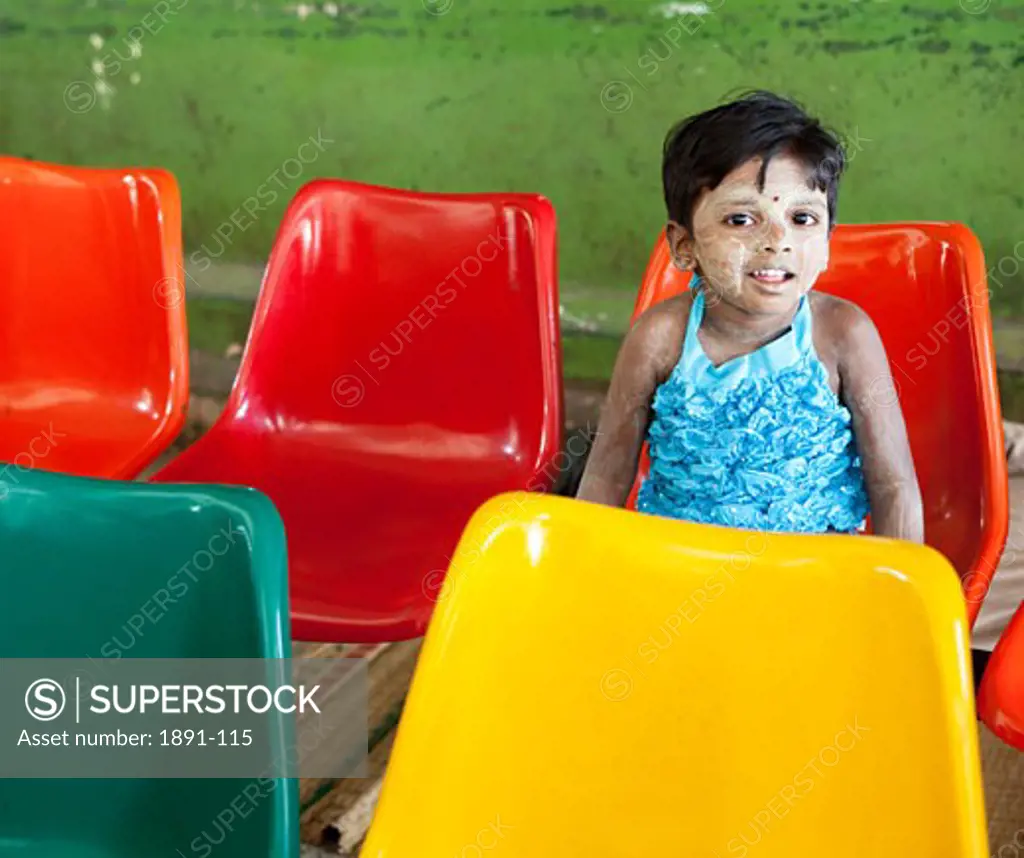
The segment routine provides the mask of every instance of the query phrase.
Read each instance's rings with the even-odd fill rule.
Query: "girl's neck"
[[[800,304],[799,299],[793,307],[779,314],[765,315],[753,315],[741,308],[731,304],[725,299],[716,297],[709,302],[706,292],[702,327],[716,339],[745,344],[763,343],[772,340],[791,327]]]

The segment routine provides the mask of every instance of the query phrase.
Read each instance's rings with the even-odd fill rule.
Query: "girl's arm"
[[[839,353],[840,395],[852,415],[853,429],[862,463],[870,506],[873,534],[924,543],[923,505],[904,420],[885,349],[874,323],[866,313],[855,305],[843,301],[836,324],[840,345]]]
[[[679,357],[685,321],[680,325],[677,303],[670,300],[652,308],[642,315],[626,336],[617,358],[609,390],[603,406],[597,430],[576,498],[582,500],[614,506],[624,506],[634,483],[645,433],[649,422],[651,402],[656,388]]]

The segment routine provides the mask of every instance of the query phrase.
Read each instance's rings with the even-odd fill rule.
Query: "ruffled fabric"
[[[654,417],[648,433],[651,468],[638,493],[638,511],[684,520],[760,530],[813,533],[831,531],[856,532],[870,511],[861,466],[851,428],[851,416],[829,387],[827,371],[811,350],[799,354],[792,364],[766,375],[746,375],[723,385],[698,384],[686,378],[681,365],[657,391],[653,402]]]

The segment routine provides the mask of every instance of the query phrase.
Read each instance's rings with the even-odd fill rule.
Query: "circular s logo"
[[[96,91],[94,87],[85,81],[78,80],[71,83],[65,88],[63,96],[64,104],[69,111],[76,114],[82,114],[88,112],[94,105],[96,101]]]
[[[66,696],[60,684],[50,679],[38,679],[31,684],[25,694],[25,703],[28,713],[38,721],[51,721],[57,718],[64,710],[66,703]]]
[[[158,306],[164,309],[171,309],[175,308],[181,304],[185,297],[185,290],[175,277],[168,277],[160,280],[153,288],[153,297]]]
[[[630,86],[620,79],[608,83],[603,87],[600,96],[601,103],[607,111],[614,114],[621,113],[629,109],[633,101],[633,92]]]
[[[604,697],[610,701],[617,702],[624,700],[630,695],[633,689],[633,680],[628,672],[620,668],[615,668],[606,672],[601,681],[601,690]]]
[[[332,396],[335,402],[342,407],[347,408],[356,406],[362,401],[365,394],[365,386],[359,377],[351,374],[347,374],[335,379],[332,388]]]

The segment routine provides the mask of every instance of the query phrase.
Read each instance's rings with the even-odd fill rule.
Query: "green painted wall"
[[[1024,5],[996,0],[779,1],[710,0],[708,15],[666,18],[658,3],[623,0],[571,7],[554,0],[388,0],[370,3],[311,4],[306,18],[281,2],[86,0],[4,0],[0,5],[0,151],[70,164],[167,166],[182,186],[186,252],[215,255],[221,263],[263,261],[288,197],[306,180],[322,175],[441,191],[519,190],[543,192],[559,211],[562,278],[565,289],[634,290],[663,217],[659,178],[660,144],[671,122],[740,88],[763,86],[794,94],[850,139],[855,154],[840,196],[840,218],[849,221],[948,219],[966,222],[980,235],[992,266],[1008,255],[997,300],[1002,312],[1024,308],[1024,248],[1023,239],[1024,163],[1021,152]],[[234,214],[236,225],[223,252],[215,231]],[[300,153],[300,145],[320,134],[322,151],[308,145]],[[108,93],[89,69],[98,61]]]

